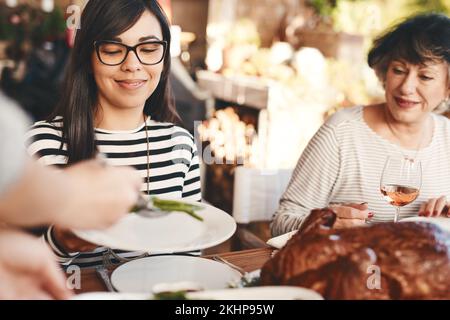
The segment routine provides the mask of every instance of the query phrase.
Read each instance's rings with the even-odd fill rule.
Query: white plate
[[[285,245],[298,231],[299,230],[296,230],[289,232],[273,238],[269,239],[266,243],[272,247],[279,249],[280,249],[285,246]]]
[[[225,212],[208,204],[189,201],[183,201],[183,202],[204,207],[195,212],[205,220],[201,221],[197,220],[185,213],[177,212],[173,212],[157,218],[145,218],[134,214],[130,214],[108,229],[102,230],[74,230],[75,234],[82,239],[95,244],[116,249],[132,251],[145,251],[153,254],[164,253],[171,253],[193,251],[208,248],[224,242],[232,236],[236,229],[236,223],[232,217]]]
[[[323,300],[323,296],[312,290],[304,288],[291,286],[262,286],[260,287],[253,287],[234,289],[213,290],[207,291],[187,293],[187,299],[216,300]]]
[[[209,290],[198,292],[187,293],[186,298],[189,299],[212,300],[323,300],[323,297],[315,291],[305,288],[288,286],[264,286],[260,287],[243,288],[233,289]],[[123,293],[101,292],[92,292],[77,295],[72,298],[72,300],[146,300],[153,299],[153,295],[146,293]]]
[[[125,293],[109,292],[90,292],[78,294],[73,296],[70,300],[148,300],[153,298],[152,294]]]
[[[437,225],[442,228],[442,229],[447,231],[450,232],[450,218],[442,217],[424,217],[418,216],[416,217],[412,217],[401,219],[400,222],[424,222],[433,223]]]
[[[152,293],[154,288],[163,284],[167,285],[184,282],[193,282],[199,284],[204,290],[215,289],[222,289],[227,288],[229,283],[235,281],[241,277],[240,273],[226,265],[212,260],[198,257],[170,255],[168,256],[156,256],[139,259],[123,264],[114,271],[111,276],[111,281],[114,287],[120,292],[137,293]]]

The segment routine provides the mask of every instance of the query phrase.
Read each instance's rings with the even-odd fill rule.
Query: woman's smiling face
[[[387,106],[394,119],[401,122],[410,123],[417,122],[434,109],[444,100],[448,98],[449,94],[448,63],[442,61],[437,63],[429,62],[423,65],[418,65],[409,63],[403,60],[393,60],[390,64],[387,71],[385,85]]]
[[[103,107],[108,106],[114,108],[139,108],[143,107],[146,101],[156,89],[160,80],[164,65],[164,60],[157,64],[153,65],[146,65],[141,63],[134,52],[130,51],[123,63],[115,66],[104,65],[99,59],[95,51],[91,58],[94,78],[98,89],[98,103]],[[129,29],[115,38],[110,40],[116,41],[132,47],[140,43],[153,40],[158,41],[163,40],[162,32],[160,24],[157,18],[150,11],[145,11],[136,23]]]

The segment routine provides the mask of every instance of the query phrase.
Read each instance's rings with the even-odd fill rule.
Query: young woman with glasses
[[[76,163],[82,160],[96,157],[97,153],[105,155],[109,164],[117,166],[132,166],[140,172],[142,179],[141,191],[146,194],[199,201],[201,197],[198,156],[193,138],[186,130],[174,125],[179,119],[172,102],[168,79],[170,67],[170,31],[167,19],[156,0],[117,0],[113,1],[97,0],[88,2],[81,17],[81,27],[77,32],[61,102],[49,121],[36,123],[29,133],[30,144],[29,149],[30,153],[39,157],[41,162],[62,167]],[[92,266],[101,263],[107,248],[95,247],[82,241],[69,232],[56,228],[49,228],[45,238],[64,264],[72,263],[83,267]],[[134,252],[115,252],[114,257],[130,259],[141,254]]]

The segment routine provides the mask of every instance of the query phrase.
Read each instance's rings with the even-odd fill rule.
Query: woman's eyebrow
[[[155,40],[160,41],[160,40],[157,36],[151,35],[149,36],[147,36],[139,38],[138,42],[142,42],[148,40]],[[120,37],[116,37],[111,39],[113,41],[119,42],[122,42],[122,39]]]
[[[432,66],[421,66],[419,69],[420,71],[425,72],[432,74],[437,74],[438,70]]]
[[[161,40],[157,37],[153,35],[149,36],[139,38],[139,42],[142,42],[148,40],[159,40],[157,41]]]
[[[439,62],[431,61],[425,61],[425,62],[420,64],[419,66],[419,70],[423,72],[427,72],[435,75],[439,73]]]
[[[402,59],[394,59],[390,62],[400,64],[404,66],[405,64],[406,66],[406,62]]]

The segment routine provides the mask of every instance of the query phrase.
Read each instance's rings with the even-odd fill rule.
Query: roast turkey
[[[326,299],[450,299],[450,233],[431,223],[419,222],[385,223],[368,226],[345,229],[333,229],[332,227],[336,220],[336,214],[330,209],[312,210],[299,230],[277,254],[264,265],[261,271],[261,285],[291,285],[309,288],[319,292]]]

